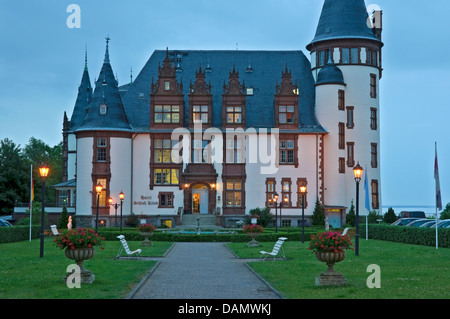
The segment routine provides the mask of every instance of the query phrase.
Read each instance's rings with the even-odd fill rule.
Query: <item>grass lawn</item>
[[[348,281],[348,285],[344,287],[316,287],[315,282],[315,277],[327,269],[326,264],[318,261],[312,252],[307,249],[309,243],[293,242],[286,241],[283,245],[286,256],[290,260],[282,261],[253,262],[248,264],[287,299],[422,299],[450,299],[450,249],[444,248],[437,250],[433,247],[413,245],[383,241],[360,239],[359,257],[356,257],[354,251],[348,250],[346,259],[335,266],[335,270],[343,274]],[[245,243],[232,243],[228,245],[240,258],[258,258],[260,250],[272,251],[273,243],[260,243],[262,247],[248,248]],[[380,266],[381,280],[381,288],[368,288],[366,282],[368,278],[374,272],[367,272],[367,267],[372,264]]]
[[[53,242],[53,238],[45,238],[44,257],[40,259],[40,239],[12,243],[0,244],[0,299],[115,299],[124,298],[156,263],[156,261],[136,260],[114,260],[120,246],[120,242],[105,241],[104,250],[97,248],[95,257],[82,265],[95,274],[95,281],[91,284],[82,285],[80,289],[75,288],[69,289],[63,280],[68,265],[75,262],[65,257],[64,251],[59,249]],[[142,247],[140,242],[128,242],[132,250],[139,248],[143,249],[142,256],[162,256],[173,243],[167,242],[153,242],[153,247]]]

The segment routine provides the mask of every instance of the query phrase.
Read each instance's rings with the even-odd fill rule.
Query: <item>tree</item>
[[[263,227],[267,227],[268,225],[272,223],[273,216],[271,213],[270,208],[267,207],[262,209],[258,208],[251,209],[249,213],[251,214],[247,216],[246,217],[246,224],[250,224],[251,220],[250,216],[253,215],[258,215],[259,217],[257,223]]]
[[[25,156],[29,163],[33,165],[33,179],[35,182],[35,186],[37,181],[41,184],[41,178],[39,174],[39,168],[44,162],[48,165],[50,169],[49,175],[46,182],[46,202],[55,203],[56,201],[55,193],[50,190],[51,186],[60,183],[62,179],[62,142],[52,148],[41,140],[31,137],[28,144],[25,146],[23,151]],[[41,187],[35,187],[35,198],[41,198]]]
[[[440,217],[441,220],[448,219],[450,219],[450,203],[447,203],[447,204],[444,210],[441,212]]]
[[[28,171],[29,171],[26,159],[19,146],[9,139],[5,138],[0,143],[0,215],[12,214],[16,202],[27,202],[29,197],[29,176]]]
[[[394,222],[397,218],[397,217],[392,207],[390,207],[387,212],[388,213],[385,213],[383,218],[384,222],[390,224]]]
[[[352,199],[351,204],[351,205],[346,217],[346,223],[350,225],[351,226],[355,226],[355,217],[356,219],[355,207]]]
[[[312,220],[312,225],[319,226],[324,226],[325,222],[325,212],[323,207],[319,200],[317,200],[315,206],[313,213]]]

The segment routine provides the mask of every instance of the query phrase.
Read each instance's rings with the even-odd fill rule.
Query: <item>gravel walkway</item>
[[[239,259],[222,243],[187,243],[181,242],[175,244],[167,255],[163,258],[158,258],[159,262],[130,294],[127,298],[132,299],[283,299],[283,297],[249,267],[244,260]]]

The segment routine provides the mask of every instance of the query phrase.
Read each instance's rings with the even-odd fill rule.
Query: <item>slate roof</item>
[[[128,121],[122,102],[117,82],[112,69],[109,58],[109,52],[108,43],[109,39],[107,39],[107,44],[104,62],[99,76],[95,85],[95,90],[85,118],[81,126],[76,129],[76,131],[108,130],[121,131],[133,131]],[[107,108],[106,114],[100,114],[100,105],[106,104]]]
[[[76,187],[76,179],[70,179],[72,180],[68,180],[68,181],[53,185],[52,187],[57,188],[72,187]]]
[[[357,38],[374,40],[380,42],[371,29],[367,25],[368,14],[364,0],[325,0],[322,10],[315,36],[311,43],[307,46],[308,50],[315,43],[326,40],[350,38]]]
[[[331,59],[329,59],[327,63],[324,67],[322,67],[318,74],[317,83],[316,82],[317,85],[326,84],[345,84],[343,74],[341,70],[333,63]]]
[[[239,50],[225,51],[214,51],[193,50],[181,51],[169,50],[169,56],[174,66],[178,66],[182,71],[177,72],[177,79],[183,83],[183,88],[185,107],[185,121],[184,126],[188,127],[188,92],[190,82],[194,83],[196,74],[200,66],[206,71],[206,82],[211,84],[211,92],[213,96],[213,127],[222,128],[222,103],[223,85],[228,82],[230,72],[235,68],[239,73],[240,82],[245,84],[245,88],[253,88],[253,95],[248,95],[246,99],[246,126],[253,128],[274,128],[274,97],[277,83],[281,83],[282,72],[287,68],[292,74],[292,81],[299,86],[299,127],[298,132],[311,133],[321,133],[325,132],[315,117],[315,84],[311,72],[311,64],[302,51],[243,51]],[[149,127],[150,119],[150,95],[152,81],[156,82],[158,78],[158,67],[165,60],[166,50],[155,50],[133,83],[121,88],[123,104],[129,121],[135,132],[151,132]],[[247,71],[250,66],[252,72]]]
[[[73,131],[77,129],[83,122],[85,118],[88,107],[92,100],[92,90],[90,78],[86,62],[85,67],[83,73],[81,83],[78,89],[78,93],[76,101],[72,115],[70,121],[70,129]]]

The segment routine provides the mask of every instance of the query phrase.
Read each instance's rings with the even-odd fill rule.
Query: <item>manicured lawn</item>
[[[82,285],[80,289],[75,288],[69,289],[63,280],[68,265],[74,262],[64,256],[64,251],[55,246],[51,238],[45,238],[44,253],[44,258],[40,259],[40,239],[12,243],[0,244],[0,299],[113,299],[124,298],[156,263],[155,261],[137,260],[114,260],[120,246],[120,242],[107,241],[103,250],[96,248],[96,254],[94,258],[85,262],[84,267],[92,271],[95,275],[95,281],[89,285]],[[163,256],[165,252],[173,243],[168,242],[153,242],[153,247],[142,247],[140,242],[128,242],[132,250],[139,248],[143,249],[142,256]]]
[[[315,258],[314,254],[307,250],[308,242],[286,241],[283,246],[288,260],[282,261],[250,262],[251,267],[288,299],[450,299],[450,293],[450,249],[413,245],[383,241],[360,239],[360,256],[356,257],[353,251],[347,251],[347,258],[335,266],[336,270],[344,274],[348,282],[346,287],[323,288],[315,286],[315,277],[326,269],[326,265]],[[43,259],[39,258],[39,239],[14,243],[0,244],[0,299],[124,299],[154,265],[156,261],[136,260],[114,260],[121,243],[117,241],[106,241],[104,250],[97,249],[96,257],[85,262],[85,267],[93,272],[96,277],[92,285],[82,285],[81,289],[69,289],[63,281],[67,266],[74,262],[64,257],[64,252],[55,246],[51,238],[46,238]],[[271,251],[274,242],[260,242],[261,246],[256,248],[248,248],[246,243],[229,243],[228,245],[240,258],[260,258],[260,250]],[[131,250],[143,248],[143,256],[163,256],[173,243],[153,241],[153,247],[142,247],[140,241],[129,241]],[[367,272],[367,267],[372,264],[379,265],[381,272],[381,288],[368,289],[366,282],[371,273]]]
[[[348,282],[348,286],[327,288],[315,286],[315,277],[328,268],[325,264],[317,260],[313,253],[307,249],[309,242],[284,242],[286,256],[290,260],[280,261],[253,262],[249,265],[286,298],[291,299],[336,299],[340,298],[353,299],[450,299],[450,249],[444,247],[437,250],[433,247],[413,245],[383,241],[360,239],[360,255],[356,257],[354,251],[348,250],[346,259],[335,266],[335,270],[343,274]],[[258,258],[260,250],[272,251],[273,243],[262,243],[260,248],[248,248],[245,243],[232,243],[228,245],[240,258]],[[366,284],[367,279],[374,272],[367,272],[367,267],[372,264],[380,266],[381,278],[381,288],[369,289]]]

